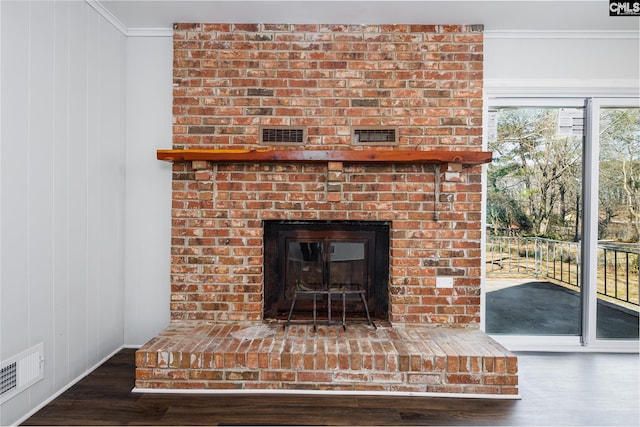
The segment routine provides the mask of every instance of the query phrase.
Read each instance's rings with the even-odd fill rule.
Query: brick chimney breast
[[[290,148],[309,150],[482,150],[483,33],[480,25],[362,25],[179,23],[174,25],[173,149],[263,150],[288,148],[287,144],[274,146],[261,141],[261,128],[272,127],[304,129],[304,142]],[[452,163],[435,167],[429,164],[303,163],[223,163],[197,161],[173,163],[171,292],[171,316],[173,320],[211,320],[219,322],[262,321],[264,263],[263,220],[312,221],[385,221],[391,223],[389,258],[389,322],[398,325],[444,325],[478,328],[480,311],[481,167]],[[394,142],[354,144],[354,128],[394,129]],[[435,287],[438,277],[452,278],[454,287]]]

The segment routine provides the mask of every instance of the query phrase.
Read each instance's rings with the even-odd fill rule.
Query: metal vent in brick
[[[0,373],[0,396],[16,388],[17,386],[17,362],[13,362],[6,366],[1,368]]]
[[[283,144],[300,145],[305,143],[305,128],[277,127],[263,127],[261,130],[261,143],[266,144]]]
[[[366,129],[363,128],[359,129],[354,129],[353,134],[353,144],[372,145],[393,145],[397,143],[397,133],[395,128],[374,128]]]

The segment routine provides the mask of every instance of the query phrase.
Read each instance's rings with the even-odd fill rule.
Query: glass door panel
[[[340,291],[346,291],[347,293],[342,295],[345,299],[345,308],[346,312],[361,312],[363,307],[361,300],[361,295],[352,291],[364,291],[365,298],[367,298],[366,293],[368,289],[368,274],[369,268],[366,255],[368,253],[366,241],[335,241],[329,243],[329,285],[332,291],[341,296]]]
[[[287,250],[286,259],[287,259],[285,283],[289,284],[288,295],[292,294],[295,287],[299,290],[322,290],[324,287],[324,271],[323,267],[324,249],[324,245],[323,241],[302,241],[297,239],[287,241]]]
[[[640,108],[632,107],[603,107],[598,109],[599,131],[599,172],[598,215],[596,337],[604,339],[639,339],[638,321],[639,311],[638,289],[639,285],[638,266],[640,249],[639,245],[640,227]]]
[[[552,106],[506,106],[490,110],[488,148],[493,152],[494,160],[488,167],[487,182],[487,241],[486,245],[485,330],[491,334],[531,335],[562,335],[579,336],[581,332],[581,305],[580,267],[582,214],[581,207],[583,142],[584,134],[584,106],[576,104]]]
[[[367,272],[368,270],[365,255],[367,253],[365,242],[345,242],[331,242],[329,246],[329,273],[329,284],[332,289],[346,288],[347,289],[366,289]]]

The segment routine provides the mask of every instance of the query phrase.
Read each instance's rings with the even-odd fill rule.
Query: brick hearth
[[[518,395],[517,358],[481,331],[469,329],[416,327],[394,328],[379,325],[378,330],[359,323],[349,324],[345,332],[339,325],[320,325],[316,332],[311,325],[293,325],[285,329],[279,323],[259,324],[174,322],[171,326],[139,350],[136,356],[136,387],[140,389],[247,389],[324,390],[358,392],[461,393],[514,397]]]

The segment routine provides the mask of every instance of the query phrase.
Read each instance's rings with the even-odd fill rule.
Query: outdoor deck
[[[518,278],[496,277],[487,279],[486,308],[486,332],[490,334],[555,335],[579,335],[581,314],[580,293],[559,284],[533,278]],[[638,312],[610,302],[598,299],[597,336],[601,338],[639,338],[639,321]]]
[[[485,331],[490,334],[535,335],[580,335],[582,311],[580,291],[583,284],[580,242],[564,241],[538,237],[502,237],[490,236],[487,240],[486,271],[486,306]],[[600,242],[598,246],[597,275],[595,281],[597,296],[596,337],[604,339],[639,339],[639,296],[640,278],[638,272],[640,246],[632,244],[619,244]]]

